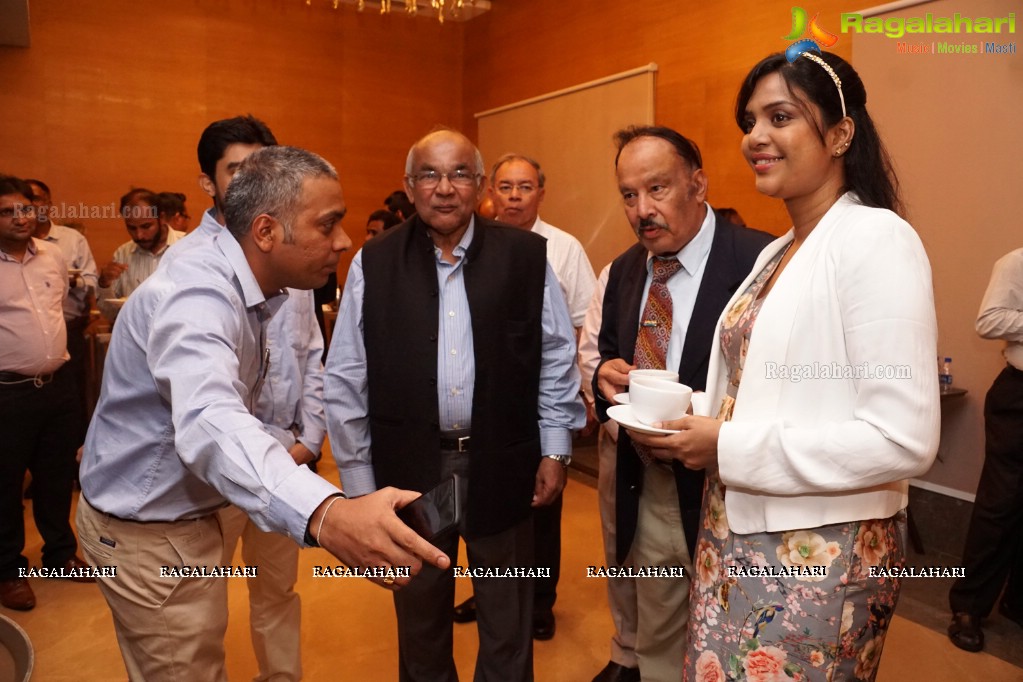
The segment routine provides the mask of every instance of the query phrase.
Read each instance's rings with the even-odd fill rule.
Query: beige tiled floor
[[[389,594],[362,580],[312,578],[312,565],[334,563],[322,549],[302,552],[299,589],[304,601],[303,644],[306,680],[396,680],[396,641],[394,617]],[[564,551],[557,615],[559,628],[553,641],[535,643],[535,669],[537,682],[587,682],[607,662],[611,622],[607,612],[603,580],[585,578],[585,566],[602,563],[594,488],[573,480],[567,490],[563,525]],[[85,682],[126,679],[115,640],[110,613],[95,586],[33,578],[38,605],[31,613],[2,610],[29,632],[37,654],[34,680]],[[878,679],[882,682],[950,682],[1023,680],[1023,670],[986,654],[970,654],[954,648],[944,636],[896,616],[888,637]],[[227,640],[229,677],[233,680],[251,680],[256,668],[248,639],[246,589],[243,578],[230,581],[231,616]],[[462,625],[455,629],[456,660],[462,680],[470,680],[477,642],[474,626]],[[39,563],[40,542],[27,513],[30,562]],[[470,592],[468,582],[457,585],[459,599]]]

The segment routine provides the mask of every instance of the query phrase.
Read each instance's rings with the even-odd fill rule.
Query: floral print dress
[[[766,682],[873,680],[900,587],[899,578],[871,577],[871,567],[901,568],[905,561],[906,518],[904,510],[891,518],[848,522],[808,529],[738,535],[730,531],[724,507],[725,487],[716,474],[708,473],[691,585],[689,643],[685,666],[686,682],[716,682],[726,680]],[[721,330],[721,342],[729,374],[728,396],[722,401],[720,418],[730,420],[752,329],[763,300],[757,297],[785,254],[785,248],[758,275],[728,313]]]

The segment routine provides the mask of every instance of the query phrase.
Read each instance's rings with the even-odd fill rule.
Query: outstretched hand
[[[440,550],[422,538],[398,518],[395,512],[418,497],[420,493],[388,487],[362,497],[351,499],[326,498],[312,515],[309,526],[313,534],[319,533],[318,543],[347,566],[366,568],[410,568],[410,577],[385,578],[370,576],[370,580],[389,589],[399,589],[408,583],[421,569],[424,561],[441,569],[450,567],[450,559]]]

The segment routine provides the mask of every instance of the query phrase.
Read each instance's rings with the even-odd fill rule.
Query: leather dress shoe
[[[540,611],[535,611],[533,616],[532,631],[533,639],[543,641],[549,640],[553,638],[556,630],[556,622],[554,614],[551,610],[544,610]]]
[[[0,581],[0,604],[8,608],[21,611],[27,611],[33,609],[36,603],[34,594],[27,580],[23,578],[17,578],[13,579]]]
[[[1023,612],[1019,612],[1012,610],[1004,600],[999,603],[999,613],[1004,617],[1023,627]]]
[[[470,597],[458,605],[453,608],[453,621],[456,623],[469,623],[477,620],[475,600],[471,595]]]
[[[984,644],[984,635],[980,624],[982,618],[963,612],[958,612],[953,615],[952,621],[948,628],[948,636],[952,643],[957,647],[966,651],[975,652],[982,651]]]
[[[74,555],[60,567],[64,573],[71,573],[75,571],[82,571],[87,573],[91,570],[91,566],[82,559]],[[74,582],[85,583],[95,583],[96,579],[87,574],[76,576],[72,574],[66,577],[62,576],[52,576],[56,578],[63,578]]]
[[[592,682],[640,682],[641,678],[640,673],[638,668],[630,668],[617,663],[611,660],[606,667],[594,678]]]

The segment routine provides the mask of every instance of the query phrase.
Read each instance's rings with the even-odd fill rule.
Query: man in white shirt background
[[[577,341],[596,282],[591,264],[580,242],[571,234],[545,222],[537,215],[545,193],[546,178],[540,164],[535,160],[522,154],[508,153],[499,158],[492,168],[489,192],[497,221],[538,234],[547,240],[547,259],[559,282],[567,304]],[[560,494],[551,505],[534,510],[534,537],[536,566],[551,567],[550,577],[536,579],[534,597],[533,638],[547,641],[554,636],[556,623],[553,611],[560,568],[562,498]],[[472,597],[455,608],[456,623],[474,621],[474,601]]]
[[[64,299],[63,310],[67,331],[67,348],[70,358],[67,363],[68,371],[77,384],[76,391],[80,411],[77,417],[79,432],[74,436],[79,443],[84,437],[86,412],[86,363],[87,349],[84,332],[90,321],[90,311],[92,299],[95,295],[98,277],[97,267],[88,243],[84,235],[76,230],[53,222],[52,198],[50,189],[42,180],[26,179],[33,192],[33,205],[37,208],[34,238],[55,244],[64,257],[68,270],[69,289]]]
[[[985,459],[963,553],[965,577],[959,578],[950,590],[949,599],[953,617],[947,632],[954,646],[969,651],[980,651],[985,644],[981,623],[992,611],[997,600],[999,614],[1023,627],[1023,465],[1023,247],[1009,253],[996,262],[975,325],[980,337],[1005,341],[1003,353],[1007,364],[992,384],[985,398]]]
[[[136,187],[120,198],[120,211],[131,239],[118,247],[111,261],[102,268],[98,280],[97,305],[104,316],[111,320],[116,318],[119,306],[110,300],[126,298],[155,271],[168,247],[186,234],[170,228],[160,221],[158,195],[146,189]]]

